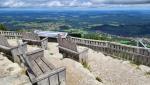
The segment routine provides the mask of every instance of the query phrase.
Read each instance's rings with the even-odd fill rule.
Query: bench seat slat
[[[41,58],[45,63],[51,70],[56,68],[55,67],[55,66],[48,61],[45,57],[41,57]]]
[[[42,59],[40,57],[35,60],[38,65],[42,71],[44,73],[50,70],[48,66],[44,63]]]
[[[39,67],[43,72],[44,73],[50,70],[49,68],[40,57],[35,60]],[[43,80],[39,82],[38,81],[38,85],[49,85],[49,78],[47,78]]]
[[[32,61],[32,64],[34,73],[36,73],[36,76],[42,75],[44,73],[42,71],[39,67],[37,63],[38,62]],[[48,78],[42,80],[36,83],[39,85],[49,85],[49,83]],[[30,76],[32,76],[31,73]]]
[[[31,63],[33,72],[35,73],[35,76],[39,76],[39,75],[43,74],[42,70],[41,70],[35,61],[32,61]]]

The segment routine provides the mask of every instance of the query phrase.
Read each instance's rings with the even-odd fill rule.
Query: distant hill
[[[150,35],[150,24],[145,24],[143,25],[121,25],[117,26],[109,25],[93,26],[94,27],[89,28],[89,30],[98,31],[106,32],[107,33],[116,35],[125,36],[133,36],[131,37],[138,36],[146,36]]]

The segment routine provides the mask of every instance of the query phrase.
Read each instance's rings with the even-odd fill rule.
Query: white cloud
[[[51,1],[46,4],[48,7],[56,7],[65,6],[59,1]]]
[[[0,7],[64,7],[62,6],[67,7],[96,7],[116,5],[120,6],[132,4],[133,6],[133,4],[137,6],[139,6],[139,4],[145,4],[143,5],[147,4],[150,5],[150,0],[0,0]]]
[[[87,7],[92,6],[92,3],[88,1],[89,2],[83,2],[76,0],[74,0],[70,2],[68,6],[77,7]]]
[[[4,4],[0,4],[4,7],[21,7],[25,6],[25,3],[19,0],[9,0],[4,2],[2,3]]]
[[[92,2],[96,4],[102,4],[100,3],[111,4],[143,4],[150,3],[150,0],[89,0]]]
[[[106,0],[89,0],[91,2],[98,4],[100,3],[101,4],[101,3],[104,3],[107,2],[108,0],[107,1]],[[110,0],[109,1],[110,1]]]
[[[78,4],[77,0],[74,0],[70,2],[69,5],[70,6],[76,6]]]
[[[88,7],[92,6],[94,4],[90,2],[85,2],[81,4],[81,6]]]

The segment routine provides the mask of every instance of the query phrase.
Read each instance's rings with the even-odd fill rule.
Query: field
[[[32,29],[51,30],[56,30],[63,31],[69,29],[81,29],[85,31],[92,32],[102,32],[111,34],[116,35],[124,36],[137,37],[149,36],[150,32],[150,10],[108,10],[88,10],[84,11],[78,10],[51,10],[47,9],[41,10],[23,10],[22,12],[22,9],[1,9],[0,12],[0,23],[5,24],[9,30],[19,30],[26,29],[30,30]]]

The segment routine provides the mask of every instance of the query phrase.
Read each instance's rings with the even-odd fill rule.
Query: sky
[[[150,0],[0,0],[0,8],[37,8],[35,7],[41,8],[45,8],[60,7],[81,7],[85,8],[100,7],[109,7],[107,8],[112,7],[140,7],[138,8],[143,7],[150,7]]]

